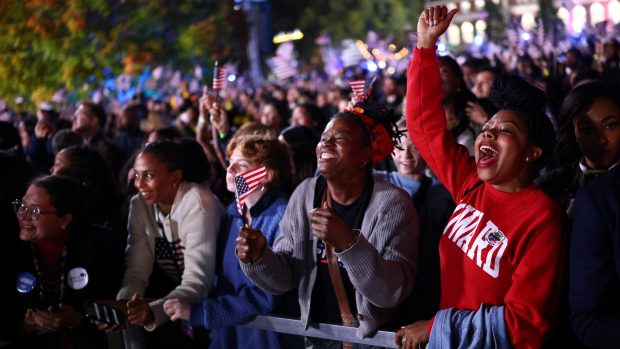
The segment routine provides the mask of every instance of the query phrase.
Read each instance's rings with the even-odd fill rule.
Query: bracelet
[[[358,240],[361,232],[357,229],[353,229],[353,231],[355,235],[354,239],[345,246],[342,250],[336,251],[336,252],[340,253],[345,251],[347,250],[357,243]]]

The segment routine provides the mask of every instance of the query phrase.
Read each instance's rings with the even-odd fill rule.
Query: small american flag
[[[225,81],[226,70],[224,66],[220,67],[218,66],[217,61],[214,68],[213,84],[212,86],[214,90],[220,90],[223,88]]]
[[[370,95],[372,86],[376,78],[371,79],[373,80],[368,81],[364,79],[354,80],[350,80],[349,83],[353,92],[353,98],[355,102],[359,102],[366,99]]]
[[[264,165],[245,172],[235,177],[236,196],[237,206],[239,212],[243,217],[243,208],[245,204],[245,201],[252,192],[257,189],[261,182],[266,176],[266,168]]]
[[[297,68],[293,64],[291,61],[279,56],[276,56],[271,59],[272,70],[278,80],[285,80],[294,76],[298,74]]]

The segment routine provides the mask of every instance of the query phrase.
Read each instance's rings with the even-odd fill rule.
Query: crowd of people
[[[272,314],[300,319],[303,324],[332,323],[355,327],[358,338],[370,337],[380,329],[395,331],[395,345],[401,348],[513,348],[620,347],[620,308],[616,300],[620,285],[620,58],[618,41],[609,40],[596,63],[583,50],[569,49],[564,68],[552,71],[527,55],[519,56],[514,69],[497,61],[470,57],[460,64],[456,58],[437,54],[436,44],[457,11],[434,5],[421,13],[417,29],[417,40],[406,76],[382,76],[364,93],[309,81],[267,85],[250,92],[230,89],[191,94],[179,105],[137,97],[116,115],[103,104],[84,100],[71,113],[42,106],[35,116],[13,112],[9,121],[0,122],[0,216],[6,239],[3,248],[1,342],[16,348],[108,348],[109,333],[121,334],[125,348],[373,348],[367,345],[308,337],[304,338],[240,326],[257,315]],[[239,189],[245,174],[261,170],[260,181],[241,199]]]

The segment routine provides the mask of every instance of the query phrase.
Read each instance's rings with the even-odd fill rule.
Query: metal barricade
[[[397,348],[394,342],[395,333],[388,331],[378,331],[373,337],[369,337],[362,339],[356,337],[356,328],[333,324],[317,323],[311,323],[307,329],[300,320],[271,316],[260,315],[241,326],[251,327],[252,328],[296,335],[310,337],[314,337],[377,346],[388,348]]]

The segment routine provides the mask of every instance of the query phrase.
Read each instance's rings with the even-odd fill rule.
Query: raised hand
[[[42,140],[46,139],[50,137],[52,133],[52,127],[49,122],[42,119],[38,121],[37,120],[34,131],[37,138],[37,139]]]
[[[210,112],[210,120],[214,128],[216,128],[219,133],[223,134],[227,134],[229,130],[229,126],[227,112],[216,102],[214,102],[209,110]]]
[[[490,118],[488,114],[480,104],[476,102],[468,101],[465,110],[468,117],[470,121],[476,124],[481,126],[485,124]]]
[[[447,6],[434,6],[426,9],[421,13],[417,27],[417,33],[418,37],[417,44],[417,48],[430,48],[435,46],[436,41],[447,29],[454,16],[458,11],[458,9],[454,9],[448,12]]]
[[[244,227],[240,229],[239,235],[236,240],[236,253],[238,258],[244,263],[252,263],[258,261],[262,256],[266,243],[266,239],[260,231]]]
[[[208,121],[209,107],[214,103],[215,99],[215,98],[209,95],[208,91],[209,91],[207,86],[204,86],[203,90],[203,94],[199,100],[199,112],[201,121],[205,123]]]

